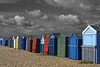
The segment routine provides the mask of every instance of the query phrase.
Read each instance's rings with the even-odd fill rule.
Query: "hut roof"
[[[41,39],[41,35],[35,35],[35,37]]]
[[[51,33],[56,37],[61,33]]]
[[[43,37],[44,36],[47,34],[49,36],[52,34],[50,33],[43,33]]]
[[[100,32],[100,26],[98,25],[90,25],[91,27],[95,29],[99,34]]]
[[[82,33],[74,33],[74,34],[78,39],[82,39]]]
[[[72,34],[73,33],[61,33],[66,37],[70,37]]]

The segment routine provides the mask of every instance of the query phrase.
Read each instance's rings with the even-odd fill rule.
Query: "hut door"
[[[50,42],[49,47],[49,53],[50,55],[54,55],[54,38],[50,38],[50,40],[49,44]]]
[[[58,52],[58,56],[62,57],[60,56],[62,56],[62,38],[63,37],[59,38],[58,43],[59,41],[58,45],[59,43],[58,48],[58,50],[57,48]]]
[[[62,42],[61,47],[62,57],[65,57],[66,55],[66,53],[65,48],[66,50],[65,38],[63,36],[61,39],[61,44]]]
[[[73,50],[72,48],[73,55],[73,59],[76,59],[77,52],[76,48],[77,49],[76,45],[77,47],[77,40],[74,36],[73,41]]]

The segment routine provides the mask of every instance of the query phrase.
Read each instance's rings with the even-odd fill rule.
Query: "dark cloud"
[[[24,0],[0,0],[0,3],[16,3]]]
[[[100,4],[100,0],[45,0],[48,4],[54,6],[59,6],[57,7],[61,6],[65,8],[71,8],[75,10],[77,10],[82,9],[79,11],[92,11],[96,10],[96,7]]]

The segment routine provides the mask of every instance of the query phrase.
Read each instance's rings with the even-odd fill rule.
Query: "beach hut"
[[[82,59],[83,61],[86,60],[90,61],[94,63],[100,63],[100,27],[97,25],[88,25],[86,29],[82,32],[83,38],[82,51]]]
[[[32,48],[32,52],[36,52],[36,37],[34,35],[33,39]]]
[[[14,44],[15,40],[14,39],[14,35],[12,38],[12,48],[14,48]]]
[[[15,40],[16,45],[16,49],[18,49],[18,41],[19,37],[17,36]]]
[[[28,35],[26,38],[26,49],[24,50],[27,50],[28,44]]]
[[[3,45],[3,38],[0,38],[0,45]]]
[[[8,46],[9,44],[9,40],[7,39],[5,39],[5,46]]]
[[[5,46],[6,42],[4,37],[3,40],[3,46]]]
[[[12,44],[12,48],[16,49],[16,36],[13,36]]]
[[[73,33],[69,39],[68,50],[69,48],[68,52],[69,50],[68,54],[69,52],[68,56],[69,55],[68,57],[71,59],[77,60],[81,60],[82,58],[82,51],[81,47],[82,43],[82,34],[80,33],[74,33],[74,35]]]
[[[33,35],[30,35],[28,38],[28,44],[27,51],[32,52],[32,45],[33,39]]]
[[[44,48],[43,53],[45,54],[49,54],[49,45],[48,47],[49,43],[49,38],[50,34],[48,33],[44,33]]]
[[[53,56],[57,55],[57,36],[61,33],[52,33],[49,38],[49,55],[52,55]]]
[[[26,39],[23,35],[21,41],[21,49],[24,50],[26,49]]]
[[[9,40],[7,38],[3,38],[3,46],[8,46],[9,44]]]
[[[12,48],[12,38],[10,36],[9,41],[9,47]]]
[[[42,34],[41,39],[40,48],[40,52],[43,53],[44,47],[44,36]]]
[[[20,36],[17,36],[16,41],[16,49],[21,49],[21,40]]]
[[[40,53],[40,45],[41,39],[41,35],[35,35],[36,39],[36,53]]]
[[[36,52],[39,53],[40,51],[40,43],[41,35],[35,35],[33,38],[33,43],[32,48],[32,52]]]
[[[62,33],[64,34],[60,33],[57,37],[57,56],[62,57],[68,57],[68,39],[71,35],[71,33]]]

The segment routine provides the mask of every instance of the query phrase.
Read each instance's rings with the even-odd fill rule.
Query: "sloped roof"
[[[50,33],[43,33],[43,37],[44,36],[47,34],[49,36],[52,34]]]
[[[51,33],[56,37],[61,33]]]
[[[100,32],[100,26],[98,25],[90,25],[91,27],[95,29],[99,34]]]
[[[66,37],[70,37],[72,34],[73,33],[61,33]]]
[[[41,39],[41,35],[35,35],[35,37]]]
[[[82,33],[75,33],[72,35],[75,35],[78,39],[82,39]]]
[[[33,39],[34,35],[30,35],[30,38]]]

